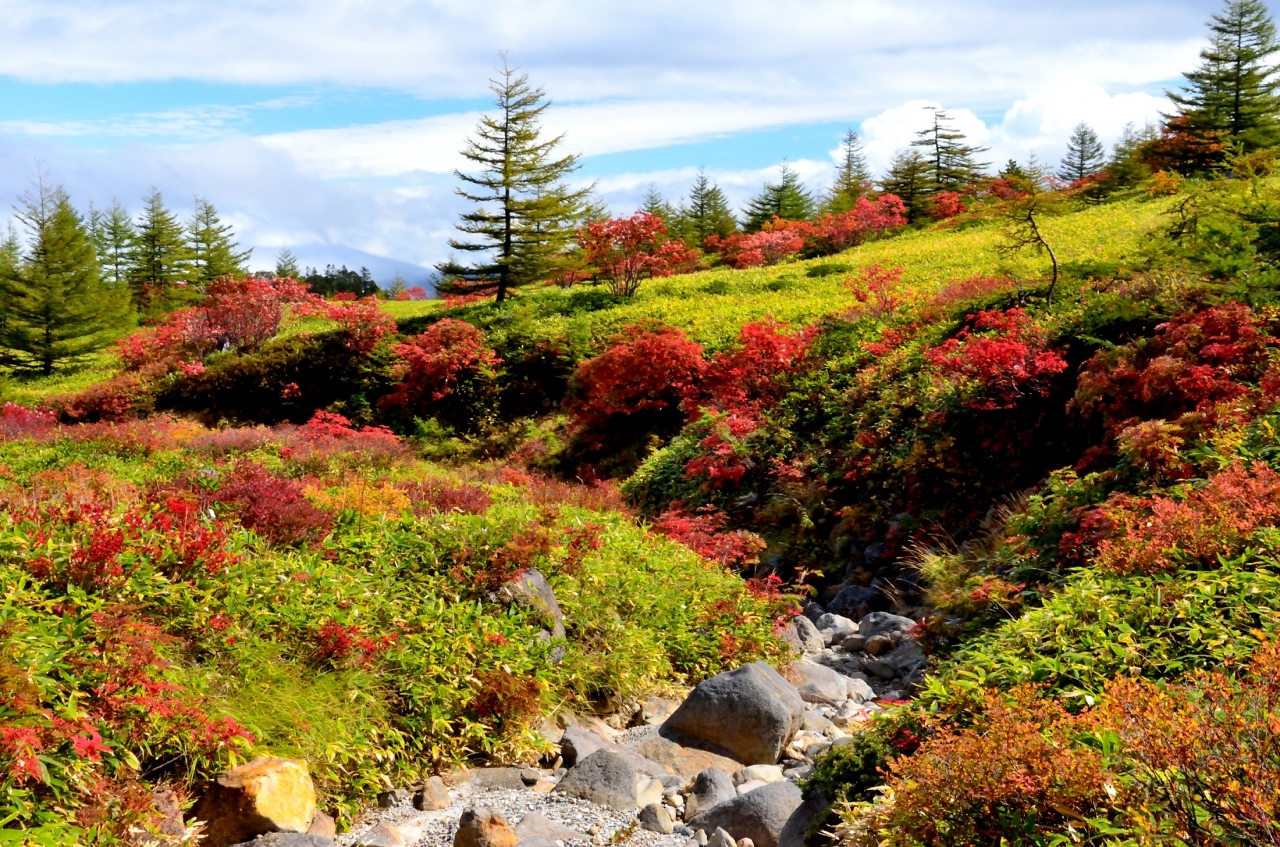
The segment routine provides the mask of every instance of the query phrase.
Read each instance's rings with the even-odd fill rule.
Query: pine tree
[[[1145,163],[1142,156],[1143,149],[1158,138],[1156,128],[1148,124],[1139,129],[1132,122],[1127,124],[1115,146],[1106,167],[1107,174],[1102,187],[1104,193],[1134,187],[1152,175],[1150,169]]]
[[[32,191],[25,195],[16,216],[28,233],[26,249],[18,259],[0,260],[0,298],[4,306],[5,323],[0,332],[0,345],[15,368],[49,376],[60,366],[72,364],[103,348],[122,330],[131,324],[132,318],[127,290],[106,284],[101,277],[95,250],[84,222],[61,187],[50,187],[41,176]],[[12,241],[2,252],[12,254],[15,246]]]
[[[761,193],[751,200],[745,212],[744,231],[756,232],[776,217],[788,220],[807,220],[815,215],[815,204],[812,196],[801,182],[798,174],[784,163],[777,183],[766,183]]]
[[[276,257],[275,276],[277,278],[286,279],[284,278],[299,280],[302,276],[296,258],[289,248],[281,248]]]
[[[663,197],[654,185],[650,185],[642,201],[639,211],[661,218],[669,227],[675,223],[676,211]]]
[[[990,149],[966,144],[966,136],[950,124],[951,119],[943,110],[933,107],[927,107],[932,113],[932,121],[929,127],[917,133],[917,137],[912,146],[922,148],[927,165],[928,184],[925,192],[957,191],[977,181],[983,174],[988,164],[976,161],[976,156]]]
[[[919,151],[912,149],[904,149],[895,154],[886,176],[881,182],[882,190],[897,196],[904,202],[909,223],[914,223],[927,217],[928,213],[928,200],[932,193],[931,168],[930,164]]]
[[[573,190],[562,182],[580,166],[576,155],[558,156],[557,150],[564,137],[542,140],[539,120],[549,104],[542,89],[530,86],[528,78],[504,62],[498,78],[490,81],[498,114],[484,116],[461,154],[480,169],[474,174],[454,173],[464,184],[457,193],[478,207],[462,216],[456,228],[474,240],[450,240],[450,247],[479,257],[475,264],[465,265],[452,260],[437,266],[445,278],[440,290],[496,291],[498,303],[503,301],[511,289],[551,277],[556,272],[584,215],[589,190]]]
[[[1221,12],[1213,16],[1209,22],[1210,44],[1200,52],[1201,65],[1185,75],[1187,82],[1180,92],[1167,92],[1187,128],[1204,139],[1239,142],[1247,151],[1280,144],[1280,80],[1276,76],[1277,67],[1269,59],[1280,50],[1274,23],[1264,3],[1259,0],[1228,0]]]
[[[838,214],[851,210],[859,198],[867,194],[871,187],[872,177],[862,147],[861,139],[855,131],[849,129],[841,145],[842,155],[833,184],[829,187],[823,202],[823,211],[827,213]]]
[[[239,245],[233,240],[234,232],[232,225],[222,223],[214,206],[205,199],[197,197],[195,201],[195,211],[187,226],[187,245],[190,253],[193,278],[196,282],[207,283],[225,276],[241,278],[246,274],[246,267],[253,250],[239,251]]]
[[[142,313],[151,313],[163,310],[181,299],[181,287],[192,279],[191,258],[184,228],[175,215],[165,207],[161,193],[154,189],[144,200],[144,208],[136,223],[129,254],[128,278],[135,304]]]
[[[1075,183],[1100,172],[1105,164],[1105,151],[1095,131],[1086,122],[1080,122],[1075,127],[1069,140],[1067,152],[1059,166],[1058,177],[1069,183]]]
[[[127,287],[130,255],[135,234],[132,218],[118,201],[113,201],[112,206],[104,212],[91,208],[89,219],[89,233],[94,245],[102,272],[103,279],[112,285],[121,288]]]
[[[671,232],[678,235],[691,247],[702,248],[706,239],[712,235],[726,237],[737,231],[737,222],[729,206],[726,196],[704,171],[700,170],[689,193],[687,200],[682,203],[675,216],[676,226],[668,226]]]

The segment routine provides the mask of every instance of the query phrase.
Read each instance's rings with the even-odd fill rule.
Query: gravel
[[[391,823],[400,829],[409,847],[451,847],[459,818],[467,806],[485,806],[501,812],[513,828],[526,813],[536,810],[551,819],[583,833],[594,832],[586,840],[566,842],[565,847],[585,847],[614,844],[630,847],[683,847],[688,837],[675,834],[663,835],[643,830],[638,825],[636,812],[621,812],[555,793],[537,793],[530,790],[504,789],[485,790],[466,783],[449,787],[454,801],[446,808],[438,811],[420,812],[406,804],[387,809],[371,809],[361,816],[351,830],[335,839],[338,847],[353,847],[360,836],[381,822]],[[630,826],[631,832],[622,833]]]

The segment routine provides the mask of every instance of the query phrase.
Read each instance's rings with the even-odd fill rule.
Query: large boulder
[[[461,815],[453,842],[453,847],[515,847],[518,840],[515,832],[501,813],[485,807],[468,807]]]
[[[561,823],[553,820],[538,812],[528,812],[520,819],[515,828],[515,832],[518,839],[522,843],[529,839],[538,838],[544,838],[553,841],[589,841],[590,837]]]
[[[708,768],[694,778],[689,795],[686,801],[686,818],[733,799],[738,795],[732,778],[725,772],[717,768]]]
[[[877,588],[856,586],[845,586],[828,604],[828,609],[833,613],[850,618],[857,619],[877,609],[882,609],[888,606],[888,599]]]
[[[316,814],[316,793],[305,762],[274,758],[261,758],[234,768],[208,783],[191,813],[191,819],[206,822],[201,847],[226,847],[248,841],[258,836],[276,832],[302,834],[307,833]]]
[[[723,828],[735,839],[749,838],[758,847],[777,847],[780,835],[789,818],[802,803],[801,791],[788,780],[763,786],[699,813],[687,820],[686,825],[694,830],[701,829],[710,831],[718,827]]]
[[[672,730],[665,725],[655,733],[628,743],[627,748],[647,762],[655,763],[671,773],[690,779],[708,768],[717,768],[727,773],[731,773],[741,768],[744,764],[708,742]]]
[[[869,639],[874,636],[885,634],[896,634],[902,637],[915,626],[915,621],[909,618],[891,614],[887,612],[877,611],[866,615],[858,623],[858,633]]]
[[[662,783],[637,769],[632,760],[620,752],[612,750],[599,750],[581,761],[567,772],[556,787],[556,792],[624,811],[633,811],[650,803],[661,801],[663,787]]]
[[[451,799],[449,792],[442,779],[438,776],[432,776],[424,784],[415,795],[413,801],[414,808],[420,811],[434,811],[444,809],[450,805]]]
[[[826,666],[806,661],[796,661],[783,666],[781,673],[797,690],[801,698],[807,703],[821,705],[838,706],[846,700],[848,690],[846,677]]]
[[[821,789],[815,788],[807,792],[801,805],[796,808],[784,825],[779,836],[778,847],[805,847],[807,833],[827,815],[830,805]]]
[[[521,606],[535,613],[550,630],[553,638],[563,638],[567,635],[564,626],[564,617],[551,586],[545,577],[536,569],[525,569],[518,578],[503,585],[498,591],[499,597],[507,602]]]
[[[626,757],[639,772],[660,778],[668,775],[669,771],[663,764],[649,759],[641,752],[604,739],[594,732],[575,726],[566,729],[561,741],[561,756],[566,767],[571,768],[599,750],[610,750]]]
[[[664,727],[714,744],[745,764],[774,764],[800,724],[805,706],[797,690],[765,662],[761,661],[715,676],[699,684],[676,712],[665,722]]]

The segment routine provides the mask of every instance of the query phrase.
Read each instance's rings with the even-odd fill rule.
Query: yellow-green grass
[[[80,367],[68,367],[58,370],[50,377],[26,376],[10,372],[5,373],[0,393],[0,400],[29,406],[38,405],[52,397],[77,393],[118,373],[120,363],[113,349],[105,349],[91,356]]]
[[[397,320],[420,317],[424,316],[444,307],[444,302],[439,300],[417,301],[402,301],[388,300],[381,303],[382,310]]]

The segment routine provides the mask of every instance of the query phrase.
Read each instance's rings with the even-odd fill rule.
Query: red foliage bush
[[[1004,311],[982,311],[973,319],[974,332],[967,329],[927,353],[928,360],[944,378],[954,382],[971,381],[981,386],[983,395],[969,402],[971,408],[988,410],[1014,407],[1020,397],[1030,394],[1047,395],[1053,377],[1066,370],[1066,360],[1059,351],[1048,348],[1044,334],[1021,308]]]
[[[661,218],[644,212],[638,212],[631,217],[591,223],[577,231],[577,239],[585,254],[585,261],[593,267],[595,278],[609,285],[615,296],[634,296],[644,278],[663,277],[694,270],[698,263],[698,254],[679,239],[671,239]]]
[[[41,437],[51,432],[57,425],[56,416],[49,411],[24,407],[7,401],[0,409],[0,438],[11,440],[33,437]]]
[[[273,544],[295,545],[318,540],[327,534],[332,524],[331,516],[310,503],[304,495],[304,486],[297,481],[276,476],[260,464],[242,459],[225,475],[217,489],[209,490],[193,484],[192,489],[201,499],[202,508],[213,502],[229,507],[240,523]]]
[[[400,484],[400,489],[406,494],[413,505],[415,514],[420,516],[441,513],[481,514],[488,510],[492,504],[491,498],[483,488],[465,483],[453,484],[437,478],[418,482]]]
[[[342,334],[343,344],[347,349],[355,353],[366,354],[372,352],[381,338],[396,331],[396,324],[393,318],[383,311],[377,298],[372,295],[351,303],[325,302],[323,316],[338,323]]]
[[[710,235],[705,242],[706,249],[719,253],[723,262],[736,269],[773,265],[799,252],[805,245],[805,233],[795,230],[793,222],[780,222],[775,218],[774,228],[751,234],[738,233],[722,238],[717,235]]]
[[[592,448],[603,447],[621,422],[644,413],[678,409],[683,398],[697,383],[703,371],[702,348],[677,329],[661,326],[628,326],[615,344],[603,353],[582,363],[573,377],[580,392],[564,406],[570,418],[570,433]]]
[[[954,218],[964,213],[967,209],[962,197],[959,193],[951,191],[937,193],[932,199],[929,212],[931,218],[938,221]]]
[[[709,561],[715,562],[727,567],[740,569],[758,562],[760,554],[767,545],[759,536],[744,530],[726,531],[727,516],[712,506],[703,506],[691,514],[679,502],[652,521],[651,530],[682,544]]]
[[[684,401],[685,410],[696,417],[698,408],[705,406],[718,411],[733,411],[741,415],[756,412],[773,404],[785,393],[784,377],[800,370],[805,365],[805,357],[816,334],[813,328],[787,333],[785,325],[771,320],[744,324],[735,344],[712,357],[703,367],[700,382],[686,386]]]
[[[504,668],[481,672],[476,675],[477,689],[472,706],[478,718],[497,718],[504,722],[525,722],[540,714],[543,684],[532,676],[516,676]]]
[[[849,318],[869,317],[879,320],[896,311],[902,303],[899,293],[904,269],[900,266],[885,268],[879,265],[871,265],[861,269],[858,281],[846,277],[846,285],[860,305]]]
[[[486,341],[483,333],[471,324],[451,318],[446,318],[434,324],[423,333],[408,339],[406,343],[393,345],[391,350],[402,361],[403,381],[396,391],[382,400],[383,405],[419,408],[437,403],[456,391],[461,383],[479,378],[489,380],[494,377],[494,368],[502,362]]]
[[[951,306],[986,299],[995,295],[1016,290],[1017,281],[1010,277],[992,277],[976,276],[965,279],[952,281],[925,302],[923,313],[929,320],[939,316]]]
[[[813,251],[823,254],[834,254],[859,245],[870,239],[906,225],[907,219],[905,205],[900,198],[892,194],[882,194],[874,201],[861,196],[849,212],[824,216],[801,230]]]
[[[368,667],[397,640],[394,635],[386,634],[376,638],[366,634],[360,625],[346,625],[329,618],[312,635],[312,641],[315,645],[312,655],[313,661],[332,666],[351,664],[361,667]]]

